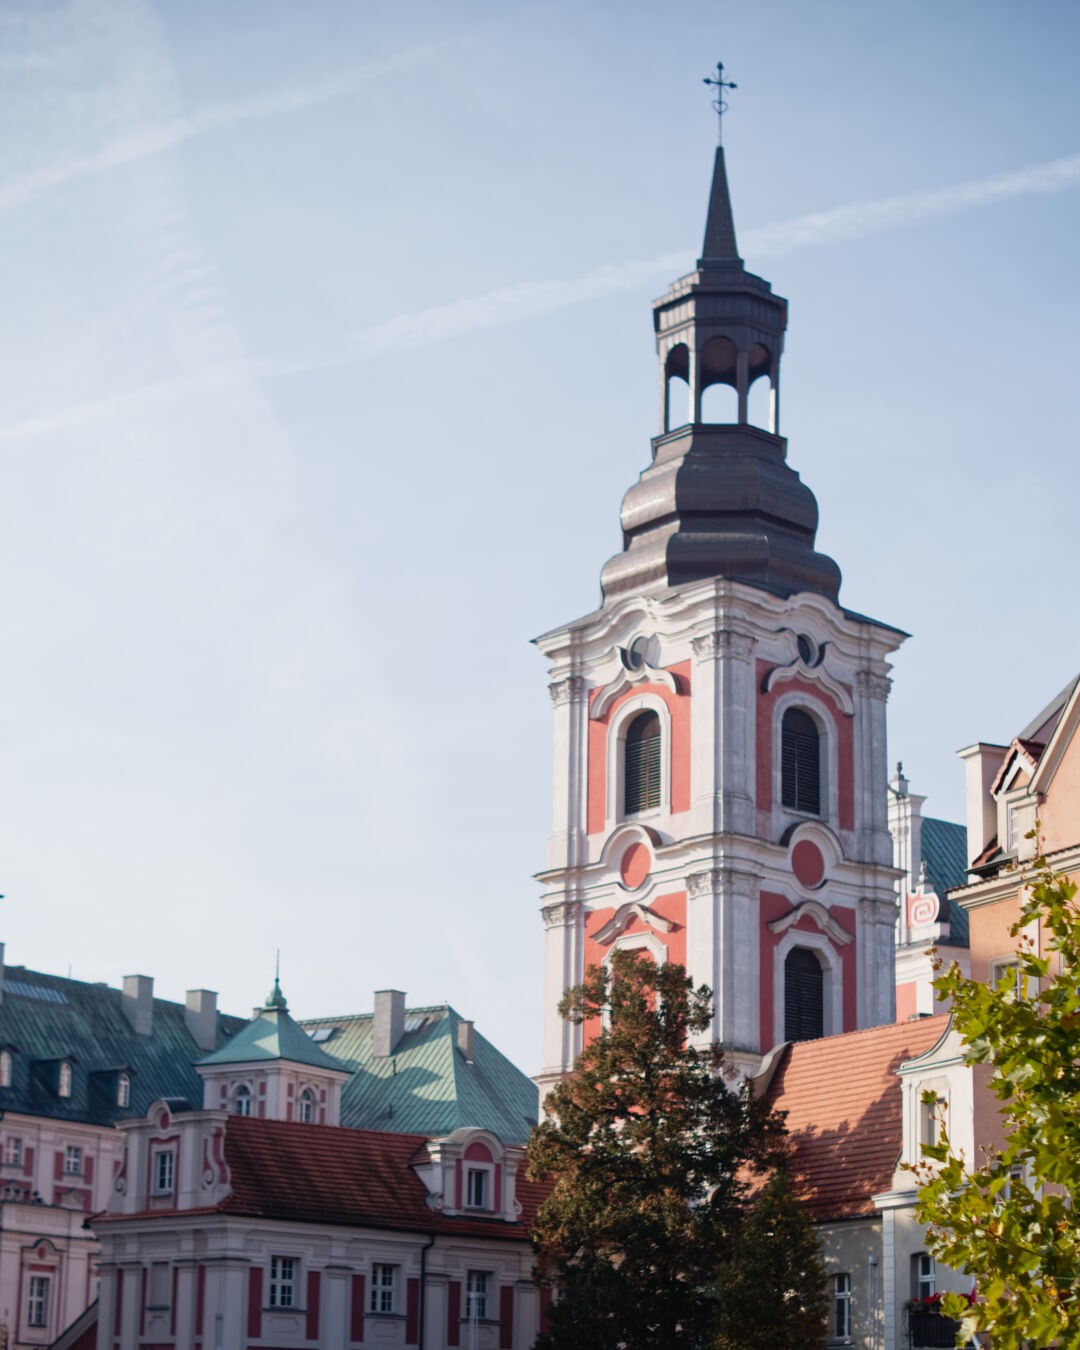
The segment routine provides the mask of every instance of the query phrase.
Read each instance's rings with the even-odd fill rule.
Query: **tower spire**
[[[738,252],[722,142],[723,114],[729,108],[724,96],[725,90],[737,89],[736,83],[723,79],[723,63],[718,62],[715,75],[704,79],[703,83],[717,91],[712,105],[718,117],[718,138],[702,254],[697,265],[741,263]]]

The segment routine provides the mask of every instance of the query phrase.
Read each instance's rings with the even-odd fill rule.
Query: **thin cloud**
[[[652,278],[665,278],[690,262],[685,253],[667,253],[647,259],[605,265],[575,278],[520,283],[391,319],[361,330],[332,348],[267,357],[231,366],[223,363],[0,428],[0,440],[36,436],[131,415],[194,393],[227,387],[244,377],[281,378],[352,365],[373,358],[405,352],[467,334],[518,323],[637,287]],[[1004,174],[935,190],[898,195],[875,201],[855,202],[746,233],[743,250],[748,257],[776,256],[807,247],[828,245],[1010,199],[1061,192],[1080,183],[1080,154]]]
[[[1053,194],[1080,184],[1080,153],[989,178],[975,180],[945,188],[898,195],[874,201],[856,202],[759,229],[747,235],[747,252],[759,256],[776,256],[802,247],[843,242],[878,232],[1020,197]]]
[[[0,211],[23,208],[51,192],[161,154],[194,139],[228,127],[319,105],[350,95],[366,83],[414,66],[428,57],[431,49],[424,47],[354,68],[317,82],[293,86],[245,98],[217,103],[191,114],[137,128],[113,140],[92,153],[61,159],[0,185]]]

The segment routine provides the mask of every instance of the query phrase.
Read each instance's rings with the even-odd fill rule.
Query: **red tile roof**
[[[896,1070],[900,1064],[929,1050],[943,1034],[949,1022],[946,1014],[792,1045],[786,1052],[765,1095],[774,1106],[786,1111],[792,1149],[792,1177],[797,1191],[815,1219],[842,1219],[875,1214],[872,1195],[889,1190],[902,1145],[901,1086]]]
[[[413,1231],[466,1234],[523,1241],[548,1188],[517,1177],[517,1197],[525,1209],[518,1223],[475,1217],[448,1218],[428,1208],[426,1188],[410,1164],[426,1148],[426,1136],[311,1125],[229,1116],[225,1138],[225,1157],[231,1172],[232,1193],[220,1207],[229,1213],[306,1222],[398,1228]]]

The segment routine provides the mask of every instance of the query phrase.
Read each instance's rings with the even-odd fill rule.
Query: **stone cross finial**
[[[702,82],[716,90],[716,96],[712,103],[712,105],[718,116],[718,143],[722,143],[722,118],[729,105],[724,97],[724,90],[735,90],[738,86],[733,82],[725,81],[723,77],[724,68],[722,63],[718,62],[715,77],[706,77]]]

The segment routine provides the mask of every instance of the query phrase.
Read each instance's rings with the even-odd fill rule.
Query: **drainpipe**
[[[420,1250],[419,1304],[418,1329],[418,1350],[424,1350],[425,1344],[426,1300],[426,1255],[434,1244],[436,1239],[434,1234],[429,1234],[427,1243]]]

